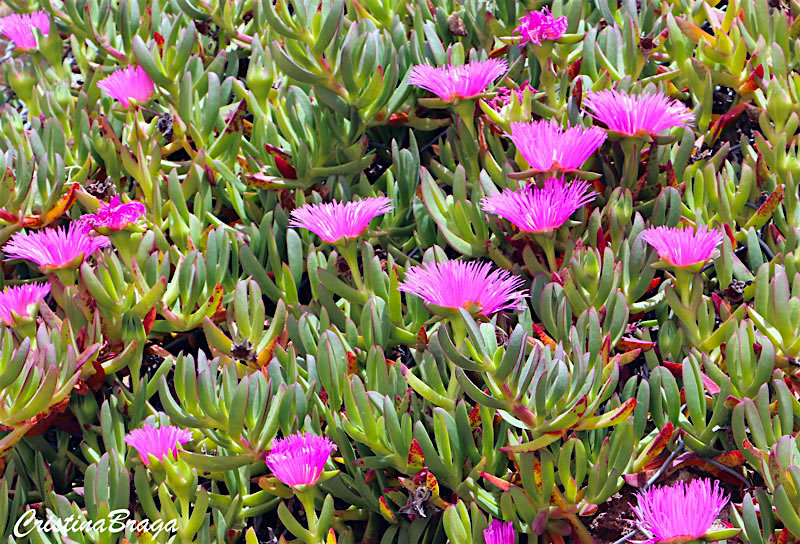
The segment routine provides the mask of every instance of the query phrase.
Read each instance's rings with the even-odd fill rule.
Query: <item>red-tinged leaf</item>
[[[652,475],[656,470],[650,470],[650,471],[634,473],[635,474],[624,474],[623,478],[626,483],[632,487],[636,488],[640,488],[644,487]]]
[[[428,345],[428,337],[427,332],[424,326],[422,326],[419,330],[417,337],[417,343],[426,346]]]
[[[733,232],[729,224],[725,222],[723,226],[725,233],[731,242],[732,248],[735,251],[737,248],[737,243]]]
[[[365,474],[364,478],[364,482],[368,484],[375,480],[377,475],[376,470],[374,469],[368,469]]]
[[[537,325],[538,324],[532,323],[533,329],[540,341],[544,343],[547,346],[551,348],[556,348],[556,342],[552,338],[548,336],[542,328]]]
[[[283,180],[274,176],[269,176],[259,173],[244,175],[248,187],[252,187],[265,190],[272,189],[280,189],[285,187],[285,184]]]
[[[423,452],[420,445],[416,439],[412,439],[409,453],[407,462],[409,469],[416,470],[421,470],[424,466],[424,457]]]
[[[599,225],[596,237],[596,244],[597,248],[602,255],[607,247],[607,240],[601,227]]]
[[[582,57],[580,57],[568,67],[568,77],[570,81],[574,80],[580,72],[582,61]],[[573,90],[573,95],[577,108],[580,109],[582,105],[582,80],[579,79]]]
[[[636,338],[628,337],[622,337],[615,347],[627,350],[632,350],[639,349],[645,352],[651,350],[655,346],[655,342],[641,340]]]
[[[764,69],[763,65],[759,65],[739,87],[736,92],[742,95],[754,92],[759,88],[759,81],[764,77]]]
[[[470,428],[473,430],[480,426],[481,422],[479,406],[477,403],[475,405],[469,413],[468,416],[470,424]]]
[[[482,478],[496,487],[498,487],[504,491],[508,491],[514,485],[504,480],[502,480],[496,476],[494,476],[485,472],[479,472],[479,474],[484,477]]]
[[[379,499],[379,506],[380,512],[386,520],[394,524],[397,521],[394,515],[388,506],[384,497],[382,495]]]
[[[777,539],[777,544],[790,544],[790,533],[789,533],[787,528],[783,528],[779,534],[778,538]]]
[[[583,419],[575,429],[578,430],[597,429],[615,425],[621,422],[630,416],[635,408],[637,402],[635,398],[630,398],[616,408],[599,416],[595,416]]]
[[[156,307],[152,307],[145,316],[143,322],[143,326],[146,334],[149,334],[152,329],[154,323],[156,318]]]
[[[769,232],[773,241],[777,244],[783,243],[785,241],[785,237],[783,235],[777,227],[777,226],[771,223],[769,226]]]
[[[784,198],[784,185],[780,184],[777,187],[764,202],[749,220],[745,226],[746,229],[752,226],[759,227],[768,221],[772,216]]]
[[[647,292],[649,292],[655,289],[659,286],[661,282],[661,278],[654,278],[650,283],[648,287]]]
[[[674,429],[672,422],[668,422],[658,433],[653,441],[639,457],[637,460],[637,465],[645,466],[657,458],[666,447],[672,436]]]
[[[729,395],[726,400],[725,402],[725,406],[730,409],[732,409],[736,406],[742,402],[739,398]]]
[[[745,462],[745,458],[740,450],[730,450],[732,451],[725,452],[715,457],[714,460],[730,468],[734,468],[743,465]]]
[[[489,58],[500,58],[506,55],[506,54],[511,47],[507,44],[497,48],[493,49],[489,54]]]
[[[13,224],[18,222],[18,217],[4,210],[0,210],[0,220]]]
[[[394,113],[389,116],[388,126],[393,127],[406,125],[408,121],[408,115],[403,112],[398,113]]]
[[[347,374],[352,375],[357,374],[358,370],[358,364],[356,354],[348,350],[346,357],[347,359]]]
[[[590,516],[596,513],[598,509],[598,505],[593,504],[589,503],[585,503],[578,509],[578,515],[583,516]]]
[[[428,471],[426,476],[425,485],[431,492],[432,496],[439,496],[439,491],[438,481],[432,473]]]
[[[674,170],[674,166],[672,165],[671,161],[667,161],[666,167],[665,172],[666,170],[666,181],[668,186],[675,188],[678,186],[676,175]]]
[[[710,143],[716,140],[721,134],[724,129],[734,123],[745,109],[745,104],[741,102],[732,108],[727,112],[719,116],[714,122],[711,127],[710,134]]]
[[[279,156],[275,156],[274,158],[276,165],[276,167],[282,176],[286,179],[294,180],[297,179],[297,175],[296,171],[286,160]]]
[[[768,453],[754,446],[748,439],[744,439],[742,444],[745,450],[749,451],[751,453],[755,456],[761,458],[768,458]]]
[[[682,378],[682,368],[683,370],[682,364],[678,363],[674,363],[669,361],[663,361],[662,364],[674,377],[678,378]]]
[[[90,377],[86,382],[88,387],[93,391],[97,391],[101,386],[105,380],[106,374],[104,369],[101,364],[97,360],[93,360],[92,365],[96,373]]]
[[[337,544],[337,541],[335,532],[333,528],[330,528],[327,536],[326,543],[327,544]]]
[[[701,379],[707,391],[712,395],[719,394],[721,388],[709,377],[701,372]]]

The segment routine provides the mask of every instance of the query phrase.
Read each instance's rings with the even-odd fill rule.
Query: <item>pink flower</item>
[[[512,522],[502,522],[496,519],[491,522],[488,528],[483,531],[484,540],[485,544],[515,544],[516,536]]]
[[[505,59],[491,59],[483,61],[477,61],[464,65],[435,67],[428,65],[418,65],[413,67],[408,82],[436,94],[441,100],[448,101],[473,98],[479,95],[498,77],[504,74],[507,70],[507,63]]]
[[[570,216],[579,208],[594,199],[596,192],[587,192],[588,186],[587,181],[576,181],[567,186],[562,178],[553,178],[546,180],[542,189],[531,183],[524,188],[513,190],[509,189],[485,197],[481,203],[484,210],[505,218],[524,232],[537,233],[555,230],[565,223]]]
[[[109,203],[103,203],[98,210],[96,214],[87,214],[81,217],[81,220],[96,228],[104,227],[112,231],[118,231],[123,229],[128,225],[135,222],[146,213],[146,209],[145,205],[137,201],[122,203],[119,195],[114,195]]]
[[[562,130],[560,124],[554,120],[543,120],[530,123],[511,123],[511,139],[524,158],[534,170],[542,172],[553,170],[568,172],[576,170],[603,144],[607,136],[605,131],[599,127],[593,127],[586,129],[580,126],[572,127]]]
[[[47,229],[30,233],[18,232],[3,246],[3,252],[7,255],[5,260],[23,259],[35,262],[45,271],[66,268],[77,268],[86,257],[98,249],[106,246],[110,242],[106,236],[91,236],[87,230],[87,225],[80,222],[72,222],[66,231],[63,227]]]
[[[523,105],[524,92],[527,88],[531,93],[535,93],[536,89],[531,86],[527,80],[517,89],[511,89],[507,87],[497,87],[496,89],[497,95],[487,102],[489,106],[498,111],[509,105],[513,97],[516,96],[520,105]]]
[[[399,285],[399,290],[422,298],[426,304],[433,305],[435,310],[439,308],[454,310],[461,308],[467,309],[471,313],[489,316],[500,311],[523,309],[525,305],[523,299],[528,296],[527,290],[520,290],[524,283],[523,278],[515,277],[509,272],[498,268],[490,272],[492,265],[488,263],[469,262],[453,260],[440,263],[430,262],[421,266],[413,266],[406,270],[404,281]]]
[[[103,90],[105,94],[119,101],[123,107],[128,108],[132,99],[139,103],[146,103],[151,97],[154,92],[154,83],[146,73],[141,66],[129,66],[126,68],[117,70],[102,80],[97,83],[98,87]]]
[[[36,304],[49,293],[50,289],[48,284],[31,283],[17,286],[7,287],[0,294],[0,320],[11,327],[14,323],[11,313],[12,311],[21,317],[31,317],[33,308],[31,307]]]
[[[156,428],[145,424],[142,428],[132,430],[125,438],[125,442],[136,449],[145,465],[150,463],[149,454],[163,462],[171,453],[176,460],[178,447],[192,439],[191,431],[173,426],[165,426]]]
[[[716,230],[710,230],[705,226],[699,226],[695,232],[691,227],[682,229],[662,226],[647,228],[642,234],[642,238],[657,250],[660,259],[669,265],[680,268],[687,268],[706,262],[723,239],[723,234]]]
[[[356,239],[365,231],[374,217],[388,213],[393,210],[392,201],[389,197],[369,197],[359,201],[352,201],[345,203],[334,201],[330,203],[308,204],[291,212],[291,218],[290,227],[299,227],[307,229],[313,232],[326,242],[333,244],[340,242],[344,238]]]
[[[301,486],[311,486],[317,483],[331,454],[336,448],[335,444],[328,438],[309,433],[303,434],[298,432],[285,438],[275,440],[272,449],[266,457],[266,465],[281,482],[290,487]]]
[[[46,12],[42,11],[38,11],[30,14],[14,14],[0,18],[0,31],[11,41],[15,44],[15,48],[21,51],[25,51],[35,48],[37,44],[32,29],[36,28],[40,31],[42,35],[48,35],[50,30],[50,21]]]
[[[568,21],[566,16],[561,16],[555,19],[551,14],[547,7],[540,11],[531,12],[519,19],[520,23],[512,33],[519,34],[521,38],[520,45],[523,45],[529,42],[540,46],[542,40],[557,40],[565,33],[568,27]]]
[[[696,479],[687,485],[683,482],[679,482],[672,486],[661,486],[649,489],[638,495],[638,506],[633,508],[642,530],[652,536],[647,542],[652,544],[661,543],[685,543],[703,538],[709,530],[728,500],[715,480],[712,487],[710,479]]]
[[[632,95],[614,90],[603,90],[603,91],[587,93],[585,103],[592,110],[594,118],[602,122],[611,130],[627,136],[655,135],[668,128],[686,126],[694,121],[694,113],[678,100],[671,100],[662,92]]]

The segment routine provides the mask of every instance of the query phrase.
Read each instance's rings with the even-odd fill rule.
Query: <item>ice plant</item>
[[[114,195],[109,203],[103,203],[98,210],[96,214],[87,214],[81,217],[81,220],[98,229],[106,229],[110,231],[118,231],[123,229],[130,224],[134,223],[146,213],[146,209],[145,205],[137,201],[122,203],[119,195]]]
[[[515,544],[516,536],[512,522],[502,522],[496,519],[491,522],[488,528],[483,531],[484,540],[485,544]]]
[[[37,46],[36,39],[33,33],[34,28],[38,29],[42,35],[48,35],[50,30],[50,21],[46,12],[42,11],[38,11],[30,14],[14,14],[0,18],[0,30],[8,39],[14,43],[16,49],[23,51],[34,49]]]
[[[550,12],[546,7],[540,11],[533,11],[524,16],[519,19],[519,24],[512,33],[520,35],[520,46],[528,43],[532,43],[536,45],[542,45],[542,40],[557,40],[565,33],[568,27],[568,21],[566,16],[554,17]]]
[[[468,99],[477,97],[498,77],[504,74],[507,70],[507,63],[505,59],[490,59],[483,61],[476,61],[465,65],[434,67],[426,64],[414,66],[407,83],[423,88],[435,94],[443,101],[451,102],[457,99]]]
[[[282,439],[275,440],[272,449],[266,456],[266,465],[279,480],[286,485],[294,488],[298,486],[309,487],[317,483],[331,454],[336,448],[335,444],[328,438],[309,433],[303,434],[298,432]]]
[[[308,204],[292,211],[290,226],[304,228],[313,232],[326,242],[336,244],[348,239],[357,239],[367,228],[371,220],[375,217],[391,212],[393,208],[391,199],[387,197],[369,197],[359,201],[341,202],[334,201],[330,203]]]
[[[35,262],[45,272],[68,268],[78,268],[84,259],[98,249],[107,245],[109,241],[106,236],[92,236],[87,230],[86,225],[80,222],[72,222],[68,228],[49,228],[42,231],[16,233],[3,247],[3,251],[6,255],[6,260],[23,259]]]
[[[669,266],[681,269],[692,269],[699,265],[703,265],[712,255],[717,247],[723,240],[723,234],[716,230],[710,230],[705,226],[701,226],[696,229],[688,228],[672,228],[664,226],[647,228],[642,234],[642,239],[655,248],[661,260]]]
[[[148,101],[154,92],[154,83],[146,73],[142,67],[138,66],[131,66],[115,71],[107,77],[97,83],[98,87],[107,95],[119,101],[123,107],[128,108],[131,104],[131,99],[139,103],[144,103]]]
[[[500,216],[508,220],[523,232],[534,233],[543,233],[558,229],[579,208],[592,200],[597,195],[594,191],[586,192],[589,186],[586,181],[576,181],[568,185],[563,178],[548,178],[541,189],[532,183],[521,189],[506,189],[501,193],[496,193],[485,197],[481,202],[482,209]]]
[[[32,316],[35,311],[35,305],[49,293],[50,289],[48,284],[31,283],[22,285],[8,287],[0,292],[0,320],[7,325],[12,326],[15,321],[12,312],[23,318]]]
[[[584,102],[592,111],[593,117],[606,125],[608,129],[625,136],[654,136],[669,128],[686,126],[694,121],[694,113],[678,100],[672,100],[661,92],[652,93],[648,92],[633,95],[614,90],[605,90],[597,92],[588,92]]]
[[[632,508],[638,519],[640,530],[651,536],[646,542],[651,544],[664,543],[676,544],[689,542],[701,539],[707,535],[711,527],[728,500],[716,481],[712,484],[709,479],[695,479],[688,484],[679,482],[672,486],[661,486],[648,489],[638,495],[638,505]]]
[[[145,465],[150,465],[150,455],[162,461],[172,454],[176,460],[178,447],[191,440],[191,431],[173,426],[154,427],[146,424],[141,428],[132,430],[125,438],[125,442],[136,449]]]
[[[603,144],[607,136],[604,130],[599,127],[584,128],[579,126],[571,127],[563,130],[558,122],[552,119],[526,123],[517,122],[511,124],[511,139],[520,153],[525,159],[533,170],[540,172],[552,171],[569,172],[576,170]]]
[[[521,289],[524,283],[522,278],[513,276],[510,272],[499,269],[492,270],[491,263],[485,263],[452,260],[441,263],[431,262],[418,266],[413,266],[406,270],[404,281],[399,285],[399,290],[419,297],[436,313],[452,313],[462,307],[471,313],[488,316],[504,310],[515,310],[524,308],[524,298],[528,296],[526,290]]]

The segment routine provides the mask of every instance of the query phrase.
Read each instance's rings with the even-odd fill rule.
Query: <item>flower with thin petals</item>
[[[592,111],[593,117],[603,123],[611,130],[626,136],[656,135],[668,128],[686,126],[694,121],[694,113],[678,100],[672,100],[661,92],[652,93],[648,92],[633,95],[614,90],[605,90],[597,92],[588,92],[584,102]]]
[[[412,266],[406,271],[404,280],[399,286],[399,290],[416,296],[423,299],[425,303],[440,308],[451,310],[465,309],[474,314],[479,314],[487,317],[500,311],[523,309],[527,291],[521,288],[524,283],[522,278],[513,276],[510,272],[500,269],[492,270],[491,263],[470,262],[451,260],[441,263],[431,262],[418,266]]]
[[[38,29],[44,36],[48,35],[50,30],[50,21],[46,12],[42,11],[38,11],[30,14],[14,14],[0,18],[0,33],[4,34],[8,39],[14,43],[16,49],[23,51],[33,49],[37,46],[35,37],[33,33],[34,28]]]
[[[485,197],[480,204],[485,211],[501,216],[508,220],[524,232],[539,233],[555,230],[565,223],[577,209],[594,199],[596,193],[592,191],[587,193],[588,183],[582,180],[567,184],[562,179],[552,178],[545,181],[542,189],[531,183],[522,189],[506,189],[501,193],[496,193]]]
[[[649,489],[639,494],[637,507],[632,507],[638,519],[640,530],[651,536],[647,542],[651,544],[664,543],[676,544],[689,542],[703,538],[707,533],[729,499],[723,492],[716,481],[712,484],[709,479],[696,479],[687,484],[681,481],[672,486],[661,486]]]
[[[561,172],[570,172],[578,169],[603,143],[607,137],[606,131],[599,127],[593,127],[586,129],[580,126],[570,127],[564,131],[556,120],[541,120],[530,123],[511,123],[511,139],[524,158],[533,169],[542,172],[553,170],[557,170]]]
[[[326,242],[333,244],[340,242],[345,238],[356,239],[368,228],[370,222],[374,217],[388,213],[393,210],[392,201],[389,197],[369,197],[359,201],[339,202],[335,200],[330,203],[308,204],[292,211],[290,226],[304,228],[313,232]]]
[[[3,248],[7,260],[18,259],[24,259],[37,263],[44,271],[68,268],[78,268],[85,258],[109,243],[108,237],[102,236],[91,236],[84,223],[76,221],[70,224],[66,231],[63,227],[46,229],[29,233],[21,232],[14,234]]]
[[[566,16],[562,16],[554,18],[546,6],[543,10],[531,12],[519,19],[519,24],[512,33],[520,35],[520,46],[528,43],[532,43],[536,45],[542,45],[542,40],[557,40],[565,33],[568,27],[568,21]]]
[[[130,66],[115,71],[105,78],[97,83],[98,87],[107,95],[119,101],[123,107],[128,108],[133,100],[139,103],[146,103],[151,97],[154,92],[155,87],[153,82],[141,66]]]
[[[111,231],[118,231],[123,229],[128,225],[135,222],[146,213],[146,209],[145,205],[137,201],[122,203],[119,195],[114,195],[109,203],[103,203],[98,210],[96,214],[87,214],[81,217],[81,220],[96,228],[105,228]]]
[[[172,454],[176,460],[178,447],[192,439],[191,431],[173,426],[164,426],[156,428],[146,424],[142,428],[132,430],[125,438],[125,442],[136,449],[145,465],[150,465],[150,455],[162,461]]]
[[[642,239],[655,248],[661,260],[668,265],[680,268],[691,268],[697,265],[704,264],[712,255],[717,247],[723,241],[723,234],[716,230],[710,230],[705,226],[700,226],[695,230],[690,227],[682,229],[662,226],[647,228],[642,234]]]
[[[311,486],[317,483],[332,452],[336,449],[336,445],[328,438],[309,433],[303,434],[298,432],[282,439],[275,440],[272,449],[266,456],[266,464],[276,478],[289,487],[303,486]]]
[[[502,522],[496,519],[491,522],[488,528],[483,531],[484,540],[485,544],[515,544],[516,536],[512,522]]]
[[[498,77],[504,74],[507,70],[507,63],[505,59],[490,59],[483,61],[476,61],[465,65],[434,67],[426,64],[414,66],[408,79],[408,83],[420,87],[437,95],[441,100],[451,102],[457,99],[468,99],[478,96]]]
[[[48,284],[31,283],[17,286],[6,287],[0,294],[0,320],[7,325],[13,325],[12,311],[21,317],[30,317],[35,309],[32,307],[50,293],[50,288]]]
[[[511,89],[507,87],[497,87],[496,89],[497,95],[486,103],[495,110],[499,111],[511,104],[512,97],[516,96],[520,105],[523,105],[524,92],[527,88],[532,94],[537,91],[526,81],[517,89]]]

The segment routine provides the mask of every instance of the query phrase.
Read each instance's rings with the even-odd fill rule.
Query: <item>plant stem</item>
[[[358,263],[356,241],[350,241],[348,240],[341,244],[338,244],[337,247],[347,263],[350,269],[353,281],[356,288],[360,291],[364,291],[364,286]]]

